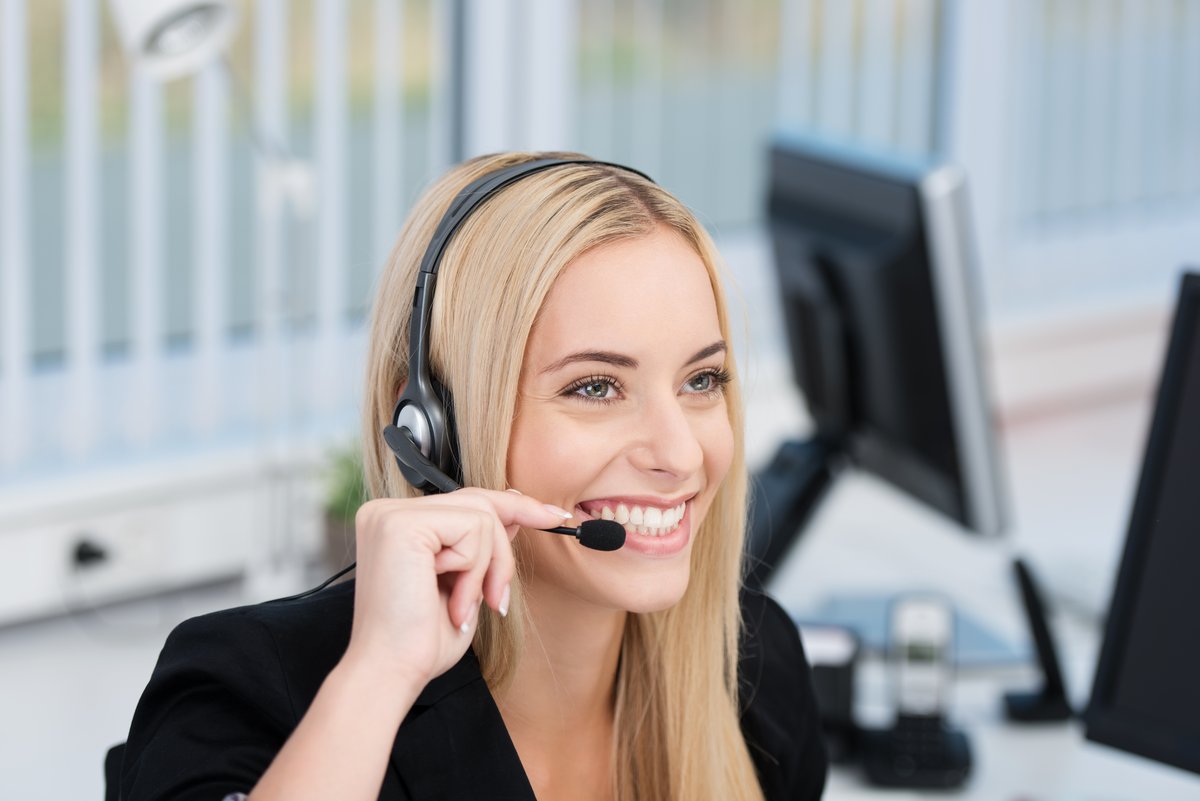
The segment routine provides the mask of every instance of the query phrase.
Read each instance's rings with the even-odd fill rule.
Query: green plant
[[[345,524],[352,524],[358,509],[367,499],[363,474],[361,450],[357,443],[351,443],[334,451],[330,459],[327,489],[324,509],[327,519]]]

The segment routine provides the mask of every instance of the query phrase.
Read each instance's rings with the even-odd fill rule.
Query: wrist
[[[372,703],[396,706],[406,712],[427,684],[427,679],[416,671],[392,664],[384,664],[348,650],[325,681],[334,683],[348,692],[357,694],[361,692],[370,698]]]
[[[347,654],[329,673],[297,726],[254,789],[253,799],[342,798],[377,798],[397,731],[421,689],[420,683],[380,670],[371,662]]]

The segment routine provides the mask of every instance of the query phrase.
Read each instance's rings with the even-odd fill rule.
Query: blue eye
[[[693,376],[686,381],[684,387],[685,393],[694,394],[709,395],[722,392],[731,379],[729,373],[723,369],[707,369]]]
[[[590,376],[574,383],[567,388],[563,394],[568,396],[580,398],[589,401],[606,402],[616,400],[619,393],[619,386],[614,379],[602,376]]]
[[[602,398],[607,397],[609,392],[612,388],[610,384],[600,381],[593,381],[578,388],[577,393],[590,398]]]

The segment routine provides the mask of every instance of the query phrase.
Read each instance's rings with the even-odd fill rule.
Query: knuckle
[[[482,491],[478,488],[468,486],[456,491],[453,495],[463,502],[475,506],[479,506],[483,499]]]
[[[377,518],[380,512],[381,500],[370,500],[361,505],[357,510],[355,514],[355,523],[356,529],[360,530],[370,527]]]

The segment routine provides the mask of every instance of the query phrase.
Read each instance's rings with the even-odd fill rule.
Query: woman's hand
[[[341,661],[326,678],[304,716],[250,796],[253,801],[312,799],[370,799],[377,798],[397,729],[425,685],[459,660],[470,643],[481,600],[503,613],[508,599],[507,589],[513,573],[513,557],[510,542],[519,527],[552,527],[565,519],[551,507],[515,493],[465,489],[450,494],[412,499],[386,499],[369,502],[360,509],[356,521],[358,561],[355,603],[350,643]]]
[[[507,613],[508,587],[515,567],[510,542],[519,527],[546,528],[562,524],[564,516],[535,500],[515,493],[468,488],[448,494],[409,499],[380,499],[363,504],[356,517],[357,573],[352,636],[343,662],[366,668],[385,682],[392,680],[419,688],[457,662],[470,644],[481,600],[503,615]]]

